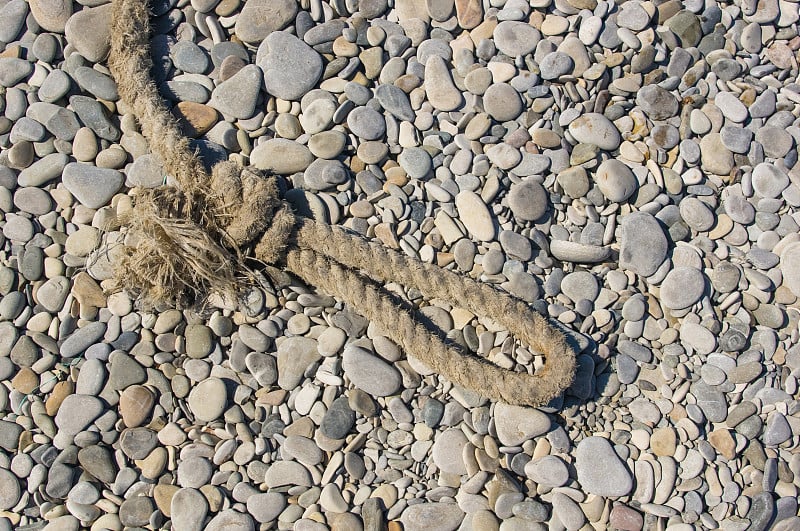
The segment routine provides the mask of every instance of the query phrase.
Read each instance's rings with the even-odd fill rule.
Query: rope
[[[408,353],[444,377],[487,398],[518,405],[533,406],[545,404],[571,384],[575,370],[575,353],[558,329],[524,303],[485,284],[411,258],[338,228],[295,216],[279,195],[276,179],[230,162],[218,163],[208,174],[159,95],[149,73],[152,63],[149,47],[150,25],[146,2],[135,0],[114,0],[109,67],[117,81],[121,99],[131,107],[150,143],[151,150],[161,158],[166,172],[174,176],[178,186],[138,191],[133,210],[120,221],[127,226],[125,255],[115,268],[116,287],[134,290],[143,304],[176,305],[191,303],[211,291],[234,293],[241,275],[246,273],[245,260],[248,255],[267,264],[278,265],[322,291],[342,299],[380,327],[385,334]],[[421,323],[415,312],[407,310],[381,285],[387,281],[415,287],[426,296],[445,300],[502,324],[521,341],[545,356],[545,365],[533,374],[503,369],[444,340],[441,331],[432,331]]]

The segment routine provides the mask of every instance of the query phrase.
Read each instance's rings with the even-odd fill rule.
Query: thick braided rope
[[[337,290],[337,296],[355,305],[383,328],[388,336],[436,372],[447,375],[451,380],[471,389],[479,389],[484,396],[516,404],[542,404],[555,397],[571,384],[575,368],[575,354],[562,333],[526,304],[490,286],[441,268],[413,259],[379,244],[353,235],[340,228],[304,219],[296,232],[297,247],[314,250],[314,257],[304,252],[302,261],[292,251],[288,267],[302,278],[309,267],[316,271],[327,263],[331,272],[310,283],[322,287],[323,282],[328,288],[324,291]],[[503,369],[445,344],[405,312],[399,312],[394,304],[371,285],[351,279],[353,269],[362,271],[375,280],[396,282],[403,285],[415,287],[428,297],[438,298],[467,309],[477,315],[486,315],[505,327],[522,342],[538,352],[546,355],[545,365],[532,376]],[[346,280],[347,287],[337,287]]]
[[[208,291],[229,291],[236,287],[235,273],[244,267],[240,248],[254,243],[254,257],[267,263],[284,263],[287,269],[308,283],[349,303],[371,320],[412,356],[452,381],[486,397],[520,405],[542,405],[561,393],[572,381],[576,358],[561,332],[525,304],[489,286],[405,256],[347,232],[310,220],[299,220],[279,197],[275,180],[228,162],[217,164],[209,176],[165,106],[150,76],[149,15],[146,2],[135,0],[114,0],[110,68],[118,83],[122,99],[131,106],[154,153],[160,156],[167,172],[175,177],[179,188],[163,187],[138,194],[134,213],[125,220],[134,245],[116,271],[119,286],[138,291],[141,297],[159,303],[177,303],[188,292],[192,297]],[[533,375],[503,369],[446,343],[395,302],[394,297],[374,281],[392,281],[418,288],[423,294],[445,300],[496,321],[545,357],[545,366]]]

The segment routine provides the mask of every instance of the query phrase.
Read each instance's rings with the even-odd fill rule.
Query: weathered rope
[[[118,286],[134,290],[144,302],[177,305],[197,298],[210,291],[232,292],[244,267],[244,249],[250,249],[257,260],[278,265],[322,291],[342,299],[372,321],[409,354],[449,380],[490,399],[527,406],[544,405],[571,384],[575,369],[575,354],[562,333],[528,305],[485,284],[411,258],[338,228],[295,216],[280,197],[276,180],[230,162],[218,163],[208,174],[160,97],[149,73],[152,63],[149,46],[150,26],[147,3],[140,0],[114,0],[110,68],[117,82],[122,100],[131,107],[153,152],[161,158],[166,172],[174,177],[178,187],[162,187],[137,193],[133,211],[122,220],[127,226],[126,255],[114,270]],[[399,305],[380,283],[389,281],[415,287],[427,296],[442,299],[494,320],[545,358],[545,365],[533,375],[501,368],[448,343]]]

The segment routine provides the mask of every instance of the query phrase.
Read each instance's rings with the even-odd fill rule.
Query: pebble
[[[70,16],[65,25],[64,30],[67,42],[74,46],[77,51],[89,62],[96,63],[107,57],[110,45],[110,36],[111,4],[106,4],[95,7],[88,7],[76,12]]]
[[[576,141],[582,143],[592,144],[603,150],[612,151],[618,148],[621,142],[621,137],[619,131],[610,120],[601,114],[595,113],[586,113],[574,120],[569,125],[569,132]]]
[[[237,37],[246,43],[258,43],[274,32],[284,29],[290,22],[294,20],[298,10],[297,3],[290,0],[280,0],[276,2],[269,0],[252,0],[246,3],[237,17],[234,30]]]
[[[579,483],[586,492],[600,496],[613,497],[626,496],[633,488],[633,482],[631,474],[627,467],[617,454],[607,439],[597,436],[592,436],[584,439],[577,445],[575,466]]]
[[[316,85],[323,71],[323,63],[319,54],[298,38],[286,32],[280,31],[275,31],[268,34],[259,45],[256,62],[263,72],[264,87],[268,93],[284,100],[299,100]],[[275,6],[283,10],[282,4]]]
[[[668,273],[662,283],[660,292],[662,304],[667,308],[673,310],[681,310],[689,307],[696,303],[701,297],[705,289],[705,277],[701,272],[693,268],[687,267],[677,267]]]
[[[504,20],[495,27],[493,34],[495,44],[498,50],[510,57],[520,57],[528,54],[535,50],[537,45],[541,39],[541,33],[531,25],[523,22],[508,20]]]
[[[255,113],[262,81],[262,72],[260,68],[254,65],[247,65],[231,77],[217,86],[212,93],[209,105],[225,115],[229,115],[238,119],[250,119]]]
[[[402,385],[402,379],[400,374],[395,368],[364,349],[354,346],[345,348],[342,360],[342,364],[345,374],[356,387],[374,396],[389,396],[395,394]]]
[[[655,273],[667,257],[669,242],[660,224],[651,214],[644,212],[635,212],[624,217],[620,247],[620,266],[647,278]]]
[[[125,181],[123,175],[117,170],[76,163],[68,163],[63,170],[62,179],[65,187],[80,203],[89,208],[97,209],[108,204],[111,199],[120,189]]]
[[[465,515],[463,511],[456,504],[440,503],[419,503],[408,507],[404,510],[400,519],[403,525],[403,529],[407,531],[422,531],[430,529],[435,529],[443,531],[453,531],[458,529]]]
[[[455,203],[461,220],[469,233],[475,238],[480,241],[490,241],[495,238],[496,231],[493,218],[488,208],[479,195],[473,192],[465,190],[459,193],[456,197]]]
[[[505,446],[517,446],[532,438],[543,434],[550,430],[551,422],[547,415],[535,409],[514,406],[498,403],[495,407],[495,425],[500,442]]]
[[[782,170],[773,164],[765,163],[760,163],[753,169],[752,176],[752,186],[756,193],[765,198],[777,198],[789,185],[789,178]]]
[[[224,382],[218,378],[211,377],[201,382],[194,387],[188,397],[188,405],[194,415],[199,421],[206,422],[211,422],[217,419],[224,411],[227,404],[227,393]]]
[[[559,458],[555,456],[545,456],[531,460],[525,467],[525,473],[528,478],[539,484],[552,488],[561,487],[568,483],[569,479],[569,472],[564,462]]]
[[[453,82],[450,70],[442,57],[435,55],[429,58],[425,65],[424,76],[424,85],[426,94],[429,102],[435,109],[446,112],[453,111],[462,105],[463,99],[461,92],[456,87]]]
[[[638,182],[631,169],[623,163],[615,159],[608,159],[602,163],[598,168],[595,175],[595,180],[599,189],[609,201],[617,203],[624,202],[634,194],[638,188]]]
[[[547,193],[542,185],[535,181],[528,179],[517,185],[512,185],[509,191],[508,198],[509,207],[517,220],[522,222],[531,221],[535,221],[542,217],[547,211],[549,204],[549,199]]]
[[[303,171],[313,162],[314,158],[308,147],[288,139],[277,138],[260,143],[252,152],[250,156],[250,163],[259,170],[268,170],[280,175],[286,175]]]
[[[172,521],[172,526],[175,531],[188,531],[202,527],[205,521],[209,508],[208,502],[201,491],[193,488],[181,488],[175,492],[171,499],[170,506],[170,514]]]

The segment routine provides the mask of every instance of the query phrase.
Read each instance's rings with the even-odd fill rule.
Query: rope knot
[[[125,256],[115,271],[115,283],[119,288],[135,289],[146,304],[156,306],[163,304],[178,305],[190,304],[210,292],[232,295],[237,291],[238,281],[247,271],[243,249],[255,243],[258,258],[267,263],[275,263],[281,260],[295,223],[295,217],[285,202],[281,200],[275,178],[239,166],[232,162],[223,162],[214,166],[210,176],[198,175],[190,181],[183,179],[181,189],[166,186],[142,191],[137,194],[133,210],[120,221],[128,227]]]

